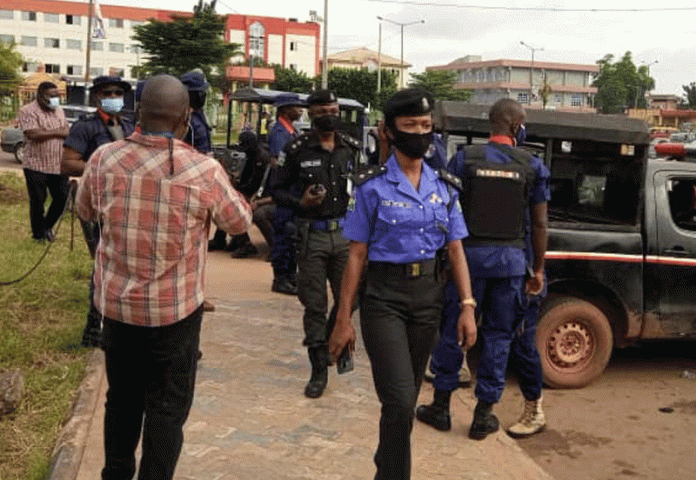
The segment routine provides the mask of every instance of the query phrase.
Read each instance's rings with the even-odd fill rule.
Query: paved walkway
[[[301,345],[301,306],[296,298],[270,293],[271,265],[258,259],[233,260],[226,254],[215,252],[210,257],[208,268],[208,296],[216,305],[216,311],[205,315],[201,339],[202,360],[199,365],[194,405],[185,428],[185,444],[174,476],[178,480],[334,480],[372,479],[374,474],[373,455],[377,440],[379,405],[373,387],[368,360],[360,340],[357,347],[354,372],[339,376],[331,369],[327,391],[319,400],[306,399],[302,393],[309,374],[309,366],[305,349]],[[549,476],[504,433],[497,433],[480,442],[469,440],[466,436],[474,404],[471,390],[459,389],[453,397],[453,428],[451,432],[439,432],[416,421],[413,433],[413,479],[443,479],[550,480]],[[66,426],[56,451],[51,480],[93,480],[99,478],[103,463],[102,430],[104,397],[106,388],[101,353],[95,352],[72,417]],[[421,393],[422,402],[432,398],[431,386],[425,383]]]

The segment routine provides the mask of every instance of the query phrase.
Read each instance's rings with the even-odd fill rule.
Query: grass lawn
[[[74,250],[70,251],[70,214],[67,213],[56,231],[56,239],[40,266],[29,276],[17,284],[0,286],[0,372],[19,367],[25,379],[25,394],[19,409],[14,413],[0,418],[0,480],[38,480],[46,477],[52,451],[61,428],[69,413],[76,389],[82,380],[88,351],[79,345],[87,311],[88,282],[91,271],[92,262],[83,239],[79,221],[75,218]],[[19,277],[33,266],[43,253],[46,245],[37,243],[31,239],[26,188],[23,177],[12,172],[0,173],[0,282],[7,282]]]

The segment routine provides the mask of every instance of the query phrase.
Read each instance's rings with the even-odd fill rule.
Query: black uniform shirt
[[[348,178],[359,158],[360,144],[352,138],[340,132],[336,132],[334,149],[331,153],[322,148],[317,134],[313,131],[301,135],[285,146],[284,155],[279,156],[273,195],[278,204],[290,206],[300,218],[325,219],[342,217],[345,213],[349,199]],[[304,209],[300,205],[300,200],[307,187],[321,183],[326,189],[326,196],[321,206]]]
[[[65,139],[63,145],[72,149],[79,153],[84,161],[86,162],[94,151],[100,146],[114,141],[99,113],[95,112],[81,116],[72,126],[67,137]],[[123,131],[124,138],[130,136],[134,130],[133,124],[127,119],[123,117],[116,117]]]

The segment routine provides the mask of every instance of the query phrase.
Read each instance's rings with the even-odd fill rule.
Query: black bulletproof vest
[[[529,193],[534,177],[534,172],[531,166],[531,154],[502,144],[489,143],[488,145],[501,151],[513,160],[505,164],[488,160],[483,145],[473,145],[465,147],[465,156],[466,176],[463,183],[462,206],[470,236],[464,240],[465,245],[492,245],[525,247],[525,222]]]

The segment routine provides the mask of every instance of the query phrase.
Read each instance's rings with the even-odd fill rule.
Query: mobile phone
[[[351,371],[354,369],[354,365],[353,360],[350,349],[348,345],[346,345],[342,352],[337,361],[337,373],[340,374],[346,373]]]

